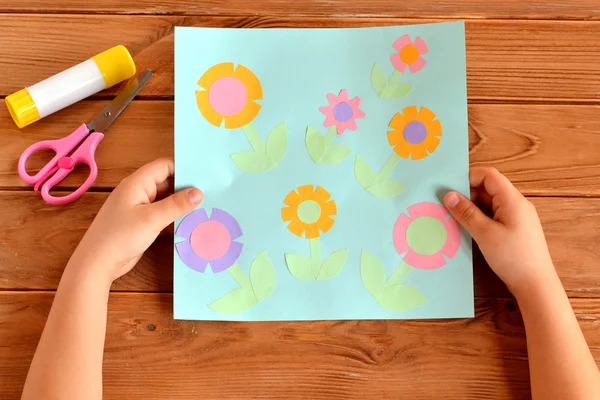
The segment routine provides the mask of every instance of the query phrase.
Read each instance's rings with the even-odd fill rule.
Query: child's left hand
[[[69,264],[74,268],[91,268],[110,283],[130,271],[161,232],[178,218],[193,210],[203,200],[203,193],[197,188],[185,189],[161,200],[169,191],[174,171],[173,161],[169,159],[159,159],[142,167],[119,184],[107,199],[74,253]]]

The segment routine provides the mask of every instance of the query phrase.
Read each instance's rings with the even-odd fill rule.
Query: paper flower
[[[255,101],[263,98],[261,83],[251,70],[240,64],[234,70],[234,64],[230,62],[215,65],[207,70],[196,83],[204,90],[196,90],[196,98],[198,107],[203,116],[212,124],[218,127],[225,121],[225,129],[235,129],[247,125],[257,116],[261,108]]]
[[[388,139],[390,146],[394,147],[394,151],[401,157],[408,159],[411,155],[413,160],[423,159],[435,151],[439,144],[442,133],[442,127],[440,121],[435,119],[436,115],[432,111],[425,107],[418,110],[416,106],[411,106],[403,109],[403,113],[396,113],[390,122],[389,126],[393,129],[388,132]]]
[[[398,52],[391,55],[390,58],[392,63],[397,70],[403,73],[406,71],[407,67],[410,69],[411,73],[415,73],[421,70],[426,64],[426,60],[421,57],[429,51],[426,42],[421,37],[417,37],[414,41],[411,41],[410,35],[404,35],[396,40],[393,45],[393,46]]]
[[[457,254],[461,240],[460,229],[456,220],[448,217],[449,213],[446,208],[438,204],[429,202],[423,202],[408,207],[409,216],[403,214],[397,219],[393,231],[393,240],[396,251],[400,254],[406,253],[403,261],[409,265],[418,269],[429,270],[440,268],[447,264],[444,256],[451,259]]]
[[[330,200],[331,194],[321,186],[305,185],[299,187],[295,190],[290,191],[283,202],[289,207],[283,207],[281,213],[284,223],[289,221],[288,228],[291,232],[300,237],[304,234],[308,240],[320,237],[320,230],[324,233],[328,232],[334,224],[334,219],[331,217],[337,214],[336,201]]]
[[[356,119],[359,118],[364,118],[365,114],[359,107],[361,99],[358,96],[349,101],[348,92],[346,89],[340,91],[338,96],[330,92],[326,97],[330,105],[321,107],[319,109],[326,117],[324,124],[324,127],[328,127],[335,126],[338,135],[342,135],[347,128],[355,132],[357,128]]]
[[[176,231],[176,235],[184,238],[184,241],[176,244],[177,251],[184,264],[196,271],[204,273],[209,264],[214,273],[222,272],[234,265],[241,253],[243,245],[235,240],[242,236],[242,230],[235,218],[228,213],[218,208],[213,208],[210,219],[205,208],[192,211],[180,223]]]

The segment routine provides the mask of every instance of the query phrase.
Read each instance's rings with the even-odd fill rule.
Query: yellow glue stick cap
[[[124,45],[119,45],[93,56],[92,58],[98,66],[103,75],[106,86],[104,87],[108,88],[114,85],[130,78],[136,73],[136,67],[132,57]]]
[[[40,116],[33,99],[27,89],[22,89],[6,97],[5,101],[10,114],[16,124],[20,129],[39,120]]]

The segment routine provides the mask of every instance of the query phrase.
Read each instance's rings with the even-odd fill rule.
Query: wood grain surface
[[[522,320],[515,302],[510,299],[484,299],[476,301],[476,318],[466,320],[402,321],[329,321],[307,322],[242,323],[175,321],[171,318],[172,296],[168,294],[113,293],[110,299],[104,365],[104,399],[324,399],[451,399],[480,400],[529,398],[528,363]],[[0,399],[17,399],[54,294],[37,292],[26,293],[3,292],[0,298]],[[600,361],[600,337],[597,330],[600,299],[573,299],[572,304],[596,360]]]
[[[114,45],[123,44],[131,51],[140,70],[147,67],[156,73],[140,96],[148,98],[170,98],[173,94],[173,27],[178,26],[239,27],[256,28],[295,27],[353,27],[419,23],[428,21],[391,18],[382,19],[313,17],[308,18],[216,16],[204,17],[116,15],[11,15],[0,15],[0,48],[4,51],[0,62],[0,95],[6,95],[61,71]],[[566,101],[580,103],[599,103],[600,96],[600,23],[583,21],[572,22],[550,21],[474,20],[466,23],[468,94],[470,102],[522,102],[526,101],[547,102]],[[105,97],[114,90],[101,94]]]
[[[561,19],[594,20],[600,19],[600,9],[596,0],[532,0],[525,3],[520,0],[427,0],[408,2],[377,0],[360,1],[352,0],[299,0],[290,2],[286,0],[200,0],[149,0],[145,1],[129,0],[107,0],[92,2],[85,0],[3,0],[0,4],[0,12],[73,13],[155,14],[232,15],[319,16],[343,17],[348,16],[373,18],[378,17],[439,18],[451,18],[474,19],[484,18],[495,19]]]
[[[119,88],[112,88],[19,131],[3,106],[0,111],[0,399],[18,399],[34,351],[65,263],[107,196],[120,180],[148,161],[173,154],[173,31],[175,26],[255,28],[302,27],[359,27],[412,24],[466,19],[470,160],[472,166],[491,165],[504,172],[537,207],[555,264],[597,362],[600,358],[600,129],[600,8],[597,0],[427,0],[412,2],[384,0],[169,0],[1,0],[0,5],[0,98],[41,80],[114,45],[123,43],[133,53],[138,69],[153,69],[154,78],[106,135],[96,154],[101,173],[93,189],[77,202],[63,207],[48,207],[16,174],[16,160],[26,147],[36,141],[61,137],[95,115]],[[104,399],[111,399],[405,399],[529,399],[528,366],[524,330],[517,304],[475,249],[475,319],[422,321],[331,321],[271,323],[237,323],[172,320],[172,236],[162,236],[133,271],[114,283],[110,301],[104,365]],[[66,190],[83,181],[85,170],[63,183]],[[31,168],[40,167],[43,157],[32,160]]]
[[[524,194],[531,196],[600,196],[600,119],[597,106],[535,105],[470,105],[469,110],[470,142],[471,151],[470,160],[472,166],[494,166],[507,175]],[[173,156],[173,101],[134,101],[111,128],[97,151],[97,160],[101,171],[94,187],[105,189],[114,187],[125,177],[144,164],[156,158]],[[13,188],[32,188],[20,179],[16,171],[17,160],[22,151],[30,145],[42,139],[61,138],[83,122],[91,119],[108,101],[84,101],[21,130],[13,124],[6,109],[0,107],[0,170],[0,187]],[[86,171],[63,182],[63,188],[73,188],[82,182]],[[32,172],[47,162],[47,153],[31,161]]]

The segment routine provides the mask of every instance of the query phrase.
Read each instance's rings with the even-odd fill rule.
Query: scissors
[[[95,150],[104,137],[104,133],[149,80],[153,73],[149,70],[145,70],[126,85],[121,93],[87,124],[83,124],[68,136],[61,139],[41,141],[32,145],[25,150],[18,161],[18,172],[21,178],[29,184],[33,184],[36,193],[41,187],[41,196],[48,203],[54,205],[63,205],[78,199],[89,189],[97,178],[98,168],[94,158]],[[87,165],[90,170],[89,176],[81,186],[70,194],[59,197],[51,195],[50,191],[70,174],[77,165]],[[33,176],[28,174],[25,167],[28,158],[35,152],[49,149],[56,153],[52,160]]]

